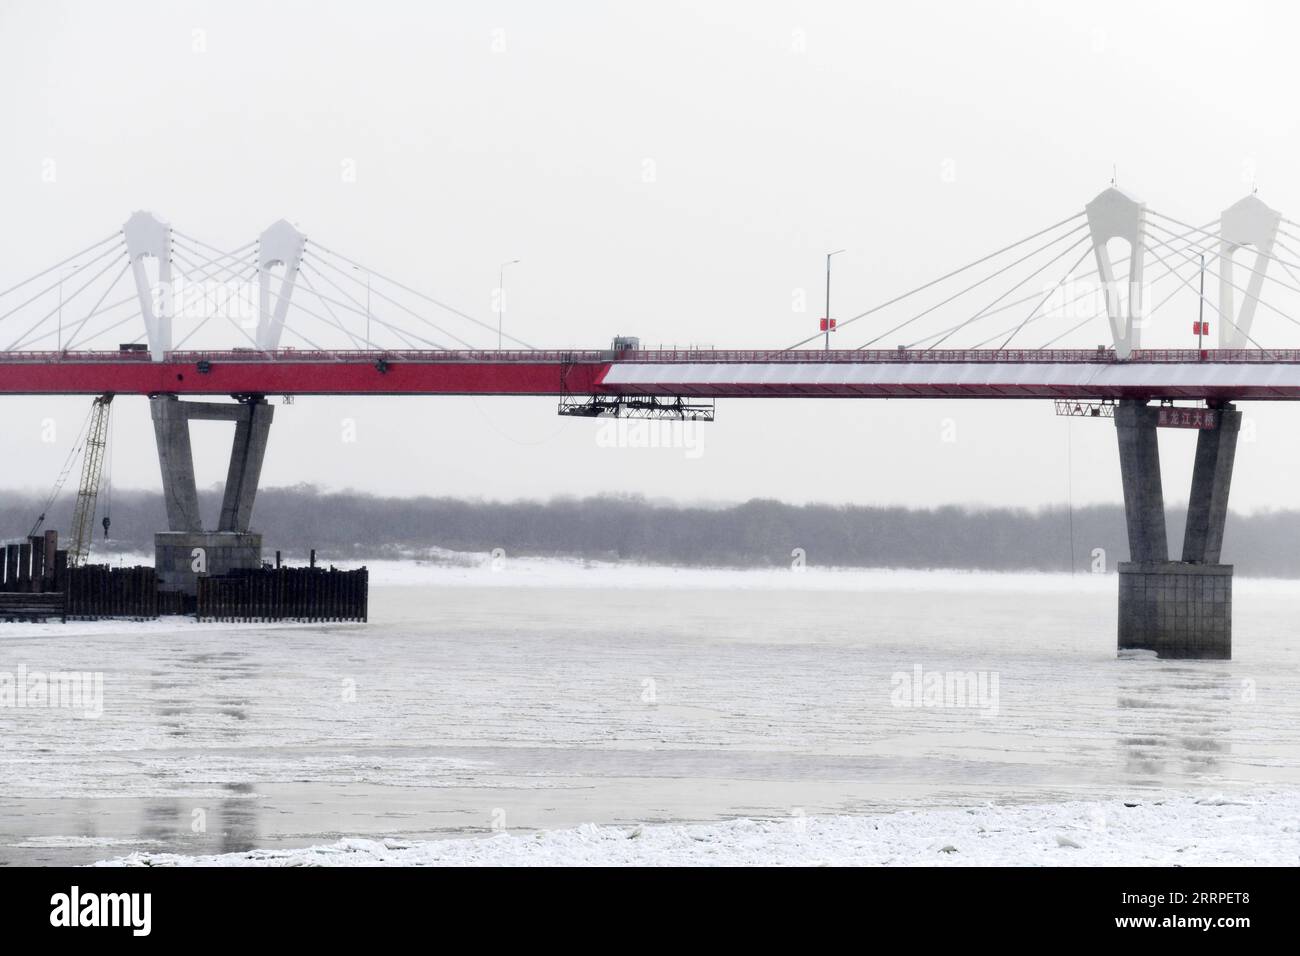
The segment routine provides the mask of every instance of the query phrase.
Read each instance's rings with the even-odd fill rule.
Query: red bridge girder
[[[0,395],[119,394],[204,396],[254,394],[315,395],[428,395],[575,396],[616,393],[724,397],[1054,398],[1300,399],[1300,351],[1222,350],[1145,350],[1120,363],[1112,352],[1100,350],[726,351],[646,350],[630,351],[340,352],[235,350],[224,352],[172,352],[160,363],[141,352],[0,353]]]

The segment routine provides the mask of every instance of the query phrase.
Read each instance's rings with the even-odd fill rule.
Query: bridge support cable
[[[1058,341],[1093,321],[1107,316],[1104,311],[1095,311],[1075,325],[1054,336],[1046,342],[1036,348],[1039,350],[1048,349]],[[1175,287],[1159,304],[1145,313],[1145,318],[1149,319],[1176,294],[1184,290],[1180,287]],[[1004,337],[1010,330],[1005,330],[1001,333],[974,345],[975,350],[982,348],[992,341]],[[1046,319],[1062,317],[1050,312],[1039,315],[1026,324],[1036,323]],[[1167,269],[1151,283],[1149,288],[1154,288],[1160,281],[1173,273],[1171,269]],[[1087,295],[1098,295],[1102,290],[1093,288]],[[1126,281],[1128,276],[1118,277],[1117,281]]]
[[[256,242],[248,243],[228,253],[213,254],[202,249],[173,231],[172,240],[172,249],[183,253],[195,260],[199,260],[206,266],[214,267],[221,271],[242,271],[243,265],[256,259]]]
[[[1096,287],[1090,287],[1066,301],[1041,314],[1035,321],[1054,317],[1055,313],[1087,298],[1096,296],[1100,290]],[[1015,299],[987,312],[985,317],[991,317],[1036,300],[1040,297],[1040,293],[1035,293]],[[916,341],[912,347],[924,345],[959,327],[960,323],[934,332]],[[1080,282],[1090,279],[1090,270],[1077,273],[1067,276],[1066,282]],[[1124,265],[1127,261],[1127,257],[1112,261],[1112,267]],[[990,337],[989,341],[1004,337],[1006,330]],[[1126,280],[1128,275],[1119,278]]]
[[[226,251],[188,234],[176,230],[172,230],[173,238],[178,238],[192,245],[205,250],[217,259],[230,258],[246,249],[257,247],[258,241],[254,240],[232,251]]]
[[[135,311],[96,331],[93,336],[88,337],[88,339],[96,336],[103,335],[114,330],[131,321],[142,319],[142,315],[139,311]],[[64,350],[65,354],[69,352],[77,345],[85,344],[82,342],[69,343]],[[139,339],[145,337],[143,332],[135,338]],[[134,295],[131,299],[125,301],[134,301]]]
[[[1058,229],[1072,222],[1085,214],[1081,211],[1062,220],[962,266],[924,284],[877,305],[863,312],[837,323],[839,329],[869,316],[958,275]],[[819,332],[787,347],[781,351],[792,351],[821,338],[823,334]]]
[[[392,332],[409,344],[412,337],[437,350],[443,351],[448,349],[441,343],[410,333],[403,333],[401,329],[375,313],[373,306],[368,312],[364,304],[340,286],[326,274],[315,268],[310,257],[305,257],[302,274],[305,282],[313,275],[331,286],[352,303],[346,302],[327,296],[311,284],[308,289],[319,299],[326,308],[333,306],[362,317]],[[436,324],[427,323],[438,331],[442,331]],[[349,336],[356,340],[355,333],[347,332]]]
[[[75,260],[116,239],[120,241],[123,233],[119,230],[107,237],[66,258],[58,263],[30,276],[5,290],[0,293],[1,298],[29,283],[69,264]]]
[[[1227,287],[1243,293],[1249,299],[1257,302],[1293,324],[1300,326],[1300,321],[1262,299],[1223,277],[1220,273],[1206,266],[1204,271]],[[1250,342],[1258,348],[1264,348],[1236,321],[1224,313],[1219,306],[1207,301],[1207,303],[1214,309],[1222,321],[1226,322],[1236,329]],[[1195,264],[1199,267],[1199,261],[1188,254],[1175,250],[1167,243],[1152,235],[1153,242],[1183,257],[1187,263]],[[1274,278],[1273,281],[1286,288],[1293,288]]]
[[[374,271],[363,265],[317,243],[312,243],[313,250],[319,250],[374,278],[390,284],[397,288],[469,322],[492,334],[496,331],[492,326],[476,317],[402,283],[397,280]],[[441,329],[430,320],[372,288],[372,293],[381,297],[442,332],[444,334],[469,348],[474,347],[447,330]],[[366,284],[348,270],[342,268],[322,256],[319,260],[360,285]],[[535,347],[508,333],[502,333],[502,337],[527,350],[536,350]]]
[[[65,279],[61,278],[32,296],[18,305],[11,308],[6,312],[0,315],[0,322],[14,315],[43,296],[58,289],[63,283]],[[107,257],[116,254],[120,254],[122,247],[118,244],[99,254],[82,265],[72,274],[76,275]]]
[[[1203,299],[1219,316],[1220,320],[1235,325],[1232,319],[1223,314],[1215,304],[1207,299]],[[1195,294],[1200,300],[1202,297],[1199,290],[1188,281],[1178,274],[1178,278],[1183,282],[1185,286]],[[1154,247],[1149,250],[1163,264],[1168,266],[1167,262]],[[1164,242],[1153,236],[1152,238],[1157,245],[1164,246],[1176,252]],[[1264,349],[1255,340],[1246,334],[1247,339],[1258,348]],[[1187,256],[1188,261],[1193,262],[1198,261]]]
[[[861,345],[858,350],[868,349],[884,338],[895,333],[954,301],[969,292],[1003,275],[1021,264],[1050,249],[1058,243],[1071,237],[1086,228],[1086,224],[1081,224],[1043,244],[1017,259],[944,299],[932,306],[885,331]],[[1031,275],[1012,287],[1012,292],[1027,282]],[[850,319],[838,324],[839,330],[854,320]]]
[[[1049,348],[1061,339],[1066,337],[1091,322],[1104,317],[1104,312],[1097,311],[1083,319],[1075,325],[1057,335],[1039,347],[1039,350],[1045,350]]]
[[[1040,309],[1060,290],[1073,272],[1094,251],[1090,241],[1089,246],[1074,264],[1058,282],[1056,286],[1048,291],[1026,317],[1005,339],[998,348],[1004,351],[1015,337],[1034,316],[1038,314]]]
[[[446,351],[447,347],[440,343],[403,330],[372,312],[366,313],[363,307],[355,308],[341,301],[325,295],[309,283],[309,274],[328,282],[330,278],[311,266],[305,258],[303,268],[300,274],[309,291],[318,298],[327,309],[332,305],[367,318],[371,322],[391,332],[403,340],[411,347],[419,350],[420,346],[411,345],[411,339],[415,339],[437,351]],[[364,340],[360,339],[345,326],[340,323],[337,327],[354,342],[359,349],[365,348]],[[294,303],[295,307],[318,320],[328,322],[325,318],[305,308],[298,303]]]
[[[1240,313],[1228,321],[1228,325],[1237,331],[1242,338],[1253,342],[1249,335],[1254,316],[1254,305],[1260,305],[1293,324],[1300,326],[1300,322],[1286,312],[1262,298],[1259,293],[1265,279],[1269,279],[1279,288],[1300,294],[1300,286],[1290,285],[1258,268],[1259,259],[1251,269],[1252,276],[1249,288],[1243,288],[1227,277],[1226,272],[1231,266],[1230,260],[1225,264],[1225,271],[1221,272],[1209,267],[1204,267],[1204,272],[1216,278],[1220,288],[1220,302],[1215,311],[1223,317],[1232,309],[1231,291],[1241,292],[1245,298]],[[1222,258],[1218,249],[1198,245],[1194,249],[1205,256]],[[1279,261],[1280,265],[1290,274],[1286,264]],[[1220,342],[1223,348],[1225,337],[1221,337]]]
[[[1290,255],[1294,257],[1300,258],[1300,254],[1296,253],[1290,246],[1278,239],[1277,246]],[[1293,281],[1300,285],[1300,277],[1297,276],[1286,263],[1279,261],[1279,263]]]
[[[1207,257],[1218,258],[1221,250],[1211,243],[1213,239],[1227,245],[1237,245],[1223,241],[1214,236],[1207,239],[1199,239],[1188,247],[1199,253],[1204,253]],[[1258,262],[1249,269],[1252,276],[1258,276],[1268,279],[1281,288],[1300,293],[1300,285],[1291,285],[1279,279],[1275,276],[1268,276],[1265,270],[1260,268]],[[1156,223],[1152,223],[1154,227],[1169,235],[1174,235],[1173,231],[1166,228]],[[1287,263],[1281,260],[1275,260],[1282,268],[1287,268]],[[1211,271],[1207,266],[1207,274]],[[1258,298],[1252,294],[1251,298]],[[1219,276],[1217,272],[1212,274]]]
[[[372,297],[378,298],[416,318],[439,334],[445,336],[464,348],[473,349],[473,345],[437,323],[399,303],[381,291],[374,288],[372,283],[369,293]],[[318,293],[325,299],[340,307],[367,317],[373,322],[378,322],[391,330],[395,328],[392,324],[380,321],[375,317],[373,308],[368,312],[362,304],[353,297],[347,296],[357,303],[356,308]],[[314,274],[328,282],[328,276],[314,267],[317,262],[325,265],[364,287],[365,282],[326,259],[312,256],[307,261],[313,265]],[[438,349],[446,349],[446,346],[438,345]]]
[[[231,264],[220,265],[213,260],[202,260],[201,254],[195,254],[181,244],[173,244],[173,258],[183,266],[181,270],[187,280],[201,283],[212,281],[223,283],[236,279],[256,264],[252,254]]]
[[[469,322],[486,331],[495,335],[497,330],[491,325],[465,312],[411,287],[393,278],[374,271],[313,241],[308,248],[312,251],[319,250],[327,255],[318,259],[359,284],[364,285],[364,281],[330,261],[328,257],[336,258],[346,264],[369,275]],[[372,289],[374,293],[414,316],[437,328],[434,323],[398,302]],[[503,332],[502,337],[527,350],[537,350],[533,346],[513,335]],[[473,347],[447,330],[440,330],[447,336],[465,344],[468,349]]]
[[[1031,315],[1022,325],[1029,325],[1043,320],[1057,317],[1055,313],[1085,298],[1105,292],[1100,288],[1092,288],[1057,307],[1037,316]],[[1074,332],[1094,319],[1103,316],[1105,312],[1097,311],[1079,323],[1059,334],[1038,348],[1045,349],[1067,335]],[[1180,286],[1176,288],[1156,306],[1145,312],[1144,319],[1149,320],[1161,307],[1182,290]],[[1016,330],[1005,330],[976,344],[973,348],[982,349],[991,342],[1005,337]],[[1152,280],[1149,287],[1153,289],[1161,281],[1173,273],[1173,269],[1166,266],[1165,271]],[[1127,262],[1127,257],[1111,262],[1112,268]],[[1128,273],[1115,279],[1117,283],[1129,281]],[[1006,348],[1006,342],[1001,347]]]
[[[215,317],[219,314],[229,314],[218,310],[212,310],[206,315],[176,343],[172,347],[174,351],[178,351]],[[232,275],[231,281],[238,285],[249,284],[258,267],[256,262],[248,262],[246,270],[241,274]]]
[[[136,302],[136,297],[133,295],[99,309],[87,318],[96,318],[110,313],[124,305]],[[30,348],[56,338],[62,334],[58,328],[29,338],[25,344]],[[59,348],[60,353],[68,354],[84,341],[69,335]],[[89,338],[107,331],[116,326],[109,326],[93,333]],[[139,311],[128,314],[127,319],[139,317]]]
[[[305,270],[300,272],[300,277],[308,291],[317,297],[333,325],[345,334],[350,340],[353,347],[359,350],[368,347],[368,343],[355,335],[344,325],[333,308],[320,294]],[[299,304],[294,302],[294,307],[307,311]]]
[[[1182,227],[1195,229],[1204,235],[1203,244],[1211,247],[1198,249],[1218,261],[1220,271],[1206,269],[1219,281],[1219,304],[1216,310],[1223,318],[1231,313],[1233,317],[1220,327],[1219,344],[1221,348],[1241,348],[1246,341],[1254,341],[1249,334],[1258,304],[1295,323],[1290,315],[1264,301],[1260,295],[1264,282],[1270,279],[1279,286],[1300,293],[1300,289],[1266,273],[1269,263],[1276,262],[1294,282],[1297,278],[1292,269],[1300,269],[1300,264],[1288,261],[1273,252],[1277,235],[1286,233],[1279,224],[1287,221],[1280,213],[1269,208],[1252,194],[1224,211],[1218,233],[1188,226],[1180,220],[1157,211],[1152,213],[1159,218]],[[1244,289],[1232,282],[1233,256],[1237,250],[1254,251],[1255,258],[1250,268],[1249,288]],[[1238,311],[1233,300],[1233,291],[1244,293],[1245,298]],[[1165,232],[1173,231],[1157,222],[1153,226]]]
[[[284,312],[284,322],[280,326],[280,332],[290,332],[310,346],[314,350],[326,353],[333,351],[314,342],[288,323],[289,309],[295,309],[305,314],[328,324],[332,324],[329,320],[308,309],[290,295],[284,296],[269,285],[266,291],[268,300],[275,299],[277,304],[282,301],[288,301],[288,307]],[[302,278],[301,269],[298,274],[298,278]]]
[[[130,269],[130,263],[127,262],[100,296],[89,312],[75,328],[69,338],[69,344],[75,340],[90,319],[100,314],[104,301]]]
[[[1177,219],[1154,210],[1147,210],[1151,214],[1172,223],[1182,228],[1204,234],[1207,239],[1218,241],[1222,241],[1221,233],[1213,232],[1206,228],[1194,226]],[[1267,253],[1254,250],[1265,259],[1281,263],[1285,261],[1271,253]],[[1289,263],[1293,268],[1300,268],[1300,263]],[[1165,231],[1173,232],[1166,227]],[[1235,245],[1242,245],[1238,243],[1231,243]]]
[[[304,262],[303,278],[312,293],[321,301],[322,305],[334,315],[331,304],[356,315],[361,316],[390,330],[409,343],[397,327],[380,318],[375,313],[373,306],[368,310],[363,302],[355,297],[326,274],[317,269],[308,260]],[[344,302],[330,297],[318,290],[308,277],[313,275],[342,295],[349,302]],[[439,350],[445,350],[446,346],[426,340],[422,340]],[[364,339],[356,337],[349,331],[349,335],[355,342],[364,343]]]
[[[1014,291],[1042,273],[1048,268],[1058,262],[1085,242],[1090,243],[1089,247],[1074,265],[1069,268],[1061,282],[1075,269],[1092,250],[1090,237],[1085,235],[1081,237],[1046,263],[1040,266],[1014,286],[952,331],[946,334],[928,348],[932,349],[938,347],[960,328],[967,326],[986,317],[988,310],[999,303]]]
[[[113,267],[114,262],[110,260],[94,275],[70,294],[29,328],[24,334],[7,346],[6,351],[16,351],[36,329],[58,314],[64,306],[82,292],[93,284]],[[88,263],[82,269],[87,269],[108,255],[117,255],[120,251],[117,247],[113,247],[105,253]]]
[[[440,334],[454,341],[458,344],[468,349],[475,348],[472,344],[451,331],[417,312],[388,295],[380,289],[376,289],[372,280],[369,290],[370,295],[383,301],[397,308],[420,321]],[[318,263],[326,266],[364,288],[367,283],[355,275],[350,270],[344,269],[331,261],[326,257],[311,255],[315,247],[309,251],[309,260],[313,265]],[[390,281],[375,273],[368,273],[372,279],[380,279],[384,281]],[[365,271],[363,266],[354,267]]]
[[[252,258],[258,244],[257,240],[252,240],[230,251],[224,251],[173,229],[172,234],[172,245],[184,248],[193,255],[215,263],[221,263],[230,261],[239,262]]]
[[[884,332],[860,346],[857,350],[863,350],[869,348],[884,338],[910,325],[924,317],[951,303],[963,295],[1002,275],[1085,228],[1083,224],[1054,239],[980,280],[966,287],[931,307]],[[1024,285],[1034,274],[1025,277],[991,305],[996,305],[1002,298]]]
[[[1259,267],[1257,262],[1251,269],[1252,276],[1259,276],[1267,278],[1276,285],[1293,293],[1300,293],[1300,285],[1291,285],[1276,276],[1270,276]],[[1231,280],[1225,280],[1220,274],[1206,266],[1205,272],[1217,278],[1227,286],[1240,291],[1263,306],[1268,307],[1267,303],[1256,295],[1238,285],[1232,285]],[[1207,243],[1206,239],[1201,239],[1189,247],[1197,252],[1201,252],[1210,258],[1219,258],[1219,249]],[[1168,234],[1173,235],[1173,230],[1166,229],[1157,222],[1153,222],[1153,226]],[[1288,265],[1281,260],[1277,260],[1278,265],[1284,268]],[[1226,245],[1235,245],[1235,243],[1226,243]]]

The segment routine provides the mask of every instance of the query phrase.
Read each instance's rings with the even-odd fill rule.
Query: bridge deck
[[[355,395],[529,395],[650,394],[719,397],[1052,398],[1300,399],[1300,350],[1144,350],[1120,362],[1110,350],[953,350],[757,351],[753,350],[523,351],[375,351],[321,352],[286,349],[272,352],[246,350],[169,353],[164,361],[154,362],[146,352],[0,352],[0,394]]]

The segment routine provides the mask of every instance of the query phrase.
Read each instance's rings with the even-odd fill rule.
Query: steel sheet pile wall
[[[125,568],[112,568],[102,565],[90,565],[80,568],[68,568],[65,573],[66,617],[74,619],[89,620],[105,618],[153,619],[159,617],[159,597],[157,576],[153,567],[141,566]]]
[[[0,546],[0,620],[39,621],[64,616],[64,599],[60,592],[67,563],[66,551],[57,550],[57,533],[51,531]]]
[[[232,572],[222,577],[203,577],[198,580],[197,616],[200,621],[366,621],[368,612],[368,570],[363,568],[348,572],[336,569],[282,567]]]

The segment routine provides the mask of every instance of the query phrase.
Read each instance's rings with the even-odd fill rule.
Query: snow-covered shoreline
[[[713,824],[631,826],[595,826],[422,842],[347,840],[308,848],[197,856],[141,852],[95,864],[99,866],[727,866],[811,865],[1010,866],[1103,866],[1300,865],[1300,792],[1277,791],[1240,795],[1144,797],[1130,800],[1082,801],[1034,805],[987,805],[957,809],[904,810],[880,815],[804,817],[796,813],[785,819],[737,820]]]
[[[1061,572],[842,567],[817,565],[815,554],[792,560],[790,566],[738,568],[669,565],[559,557],[522,557],[501,553],[456,552],[432,547],[427,553],[401,558],[341,558],[334,563],[346,569],[368,567],[372,587],[523,587],[653,589],[743,589],[870,592],[874,591],[1027,592],[1037,593],[1084,592],[1113,593],[1116,575],[1082,568],[1075,574]],[[1233,589],[1246,594],[1300,594],[1300,579],[1235,577]],[[111,555],[112,565],[152,564],[152,556],[140,554]]]

